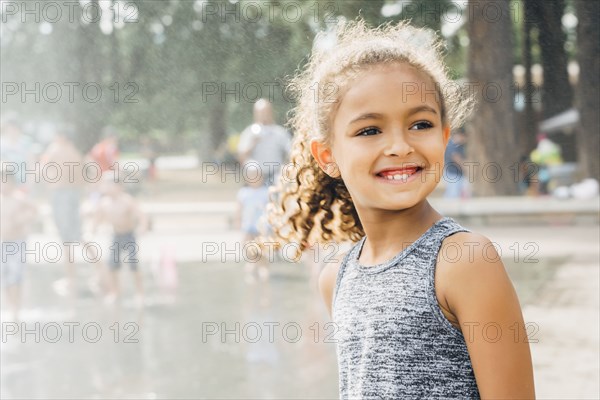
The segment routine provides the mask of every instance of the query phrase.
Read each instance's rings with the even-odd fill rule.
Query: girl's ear
[[[312,139],[310,143],[310,147],[311,153],[314,159],[315,159],[319,166],[325,173],[334,178],[336,178],[340,176],[339,170],[336,163],[330,147],[326,144],[316,139]]]
[[[444,147],[446,147],[450,138],[451,130],[450,125],[449,127],[448,125],[443,128],[443,135]]]

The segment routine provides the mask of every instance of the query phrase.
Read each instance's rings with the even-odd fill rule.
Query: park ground
[[[327,338],[331,331],[328,317],[315,288],[314,277],[306,259],[294,264],[278,258],[267,281],[245,282],[242,261],[203,253],[203,243],[217,243],[231,250],[242,236],[231,228],[228,213],[214,215],[163,212],[153,217],[153,229],[140,238],[140,260],[146,286],[145,304],[141,309],[134,303],[131,279],[124,270],[122,276],[125,295],[119,303],[107,307],[100,296],[86,286],[95,269],[84,262],[78,263],[78,280],[82,283],[73,300],[57,295],[51,284],[62,277],[62,266],[50,263],[31,263],[27,266],[22,317],[16,334],[6,335],[15,326],[3,318],[1,398],[289,398],[337,398],[337,374],[334,344]],[[498,223],[473,220],[462,222],[469,228],[487,236],[498,245],[521,302],[530,338],[538,399],[600,399],[600,321],[599,228],[596,220],[566,219],[561,217],[525,222]],[[164,171],[155,184],[145,184],[138,197],[143,204],[163,204],[166,210],[176,210],[179,203],[231,203],[239,183],[224,183],[214,176],[203,181],[199,171]],[[155,265],[165,247],[173,249],[177,263],[178,284],[171,287],[161,286],[155,276]],[[29,239],[43,244],[56,239],[55,232],[46,227]],[[55,343],[57,328],[62,335]]]

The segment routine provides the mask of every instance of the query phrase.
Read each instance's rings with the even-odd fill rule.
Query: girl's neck
[[[382,263],[390,259],[415,241],[442,217],[426,200],[406,210],[392,211],[371,210],[366,212],[359,213],[362,224],[367,238],[362,249],[359,262],[363,265],[373,265]]]

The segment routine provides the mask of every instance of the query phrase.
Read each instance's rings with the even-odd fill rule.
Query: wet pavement
[[[11,334],[15,325],[4,322],[2,353],[2,398],[333,398],[337,395],[334,345],[326,342],[326,314],[309,282],[308,272],[300,265],[275,264],[268,282],[245,283],[241,266],[234,264],[184,264],[179,266],[179,287],[176,292],[162,291],[146,276],[147,294],[144,307],[139,310],[133,298],[125,296],[119,304],[106,306],[86,288],[80,289],[74,303],[56,296],[48,283],[61,277],[61,269],[50,265],[29,266],[29,283],[26,287],[26,305],[17,333]],[[81,264],[78,279],[84,283],[91,271]],[[127,271],[123,271],[124,289],[132,293],[132,287],[127,288]]]
[[[6,399],[23,398],[142,398],[189,398],[282,399],[337,398],[337,375],[334,344],[330,342],[332,330],[307,267],[302,264],[276,263],[267,282],[245,282],[242,264],[233,262],[179,262],[178,267],[179,287],[171,290],[159,287],[153,277],[148,260],[143,265],[146,288],[145,305],[139,309],[133,297],[133,284],[127,270],[121,272],[125,298],[115,305],[107,305],[86,286],[94,267],[84,264],[78,266],[78,280],[81,284],[73,301],[56,295],[51,283],[62,277],[62,267],[56,264],[28,265],[21,325],[15,325],[3,320],[1,351],[1,397]],[[525,321],[538,324],[537,342],[532,344],[538,398],[598,398],[598,226],[566,227],[485,227],[476,230],[495,240],[504,251],[503,258],[523,305]],[[524,249],[533,237],[537,246],[533,263],[524,261],[532,252],[521,252],[517,260],[509,249],[517,243]],[[150,237],[139,248],[147,254],[156,244]],[[237,236],[223,232],[234,242]]]

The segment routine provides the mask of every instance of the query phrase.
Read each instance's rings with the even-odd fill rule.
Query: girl
[[[305,71],[296,76],[290,86],[298,91],[298,102],[291,122],[295,132],[291,159],[293,168],[286,168],[270,205],[270,221],[280,241],[297,243],[301,251],[316,241],[357,242],[343,258],[327,265],[320,274],[319,288],[336,325],[340,396],[344,398],[392,399],[401,398],[535,398],[531,358],[518,298],[498,254],[487,238],[469,231],[450,218],[441,216],[426,200],[442,176],[444,151],[452,129],[461,126],[472,104],[449,79],[441,60],[440,43],[428,32],[402,23],[371,29],[360,21],[338,26],[335,46],[315,50]]]

